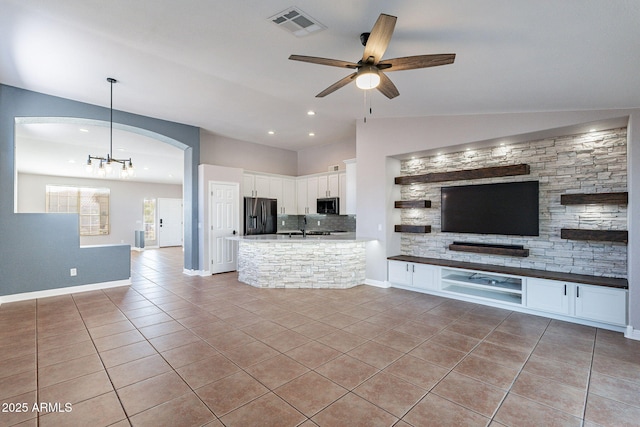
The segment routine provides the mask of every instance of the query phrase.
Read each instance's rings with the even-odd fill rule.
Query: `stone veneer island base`
[[[344,289],[356,286],[364,283],[366,262],[365,253],[366,240],[329,238],[334,236],[319,238],[312,237],[304,238],[289,238],[285,236],[247,236],[235,238],[239,241],[238,264],[238,278],[241,282],[260,288],[321,288]]]

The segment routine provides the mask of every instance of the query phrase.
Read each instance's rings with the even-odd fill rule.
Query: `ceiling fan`
[[[392,37],[397,17],[381,13],[370,33],[364,33],[359,36],[364,47],[363,58],[356,63],[346,61],[301,55],[291,55],[288,59],[323,65],[352,69],[356,71],[335,83],[316,95],[316,97],[323,97],[330,94],[355,80],[358,87],[362,89],[371,89],[376,88],[389,99],[394,98],[399,95],[399,91],[390,79],[386,76],[385,72],[424,68],[450,64],[454,62],[456,54],[442,54],[420,55],[383,60],[382,57]]]

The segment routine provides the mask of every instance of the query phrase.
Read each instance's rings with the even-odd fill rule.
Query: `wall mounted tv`
[[[441,232],[532,236],[539,236],[539,181],[534,181],[443,187],[441,191]]]

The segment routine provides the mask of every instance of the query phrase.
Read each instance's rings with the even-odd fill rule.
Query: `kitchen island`
[[[357,239],[354,233],[339,233],[341,234],[310,236],[273,234],[269,235],[239,236],[228,238],[239,241],[238,256],[238,279],[242,282],[257,287],[266,288],[348,288],[365,283],[365,245],[370,239]]]

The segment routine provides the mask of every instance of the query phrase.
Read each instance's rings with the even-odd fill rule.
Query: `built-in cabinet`
[[[243,197],[270,197],[270,180],[268,175],[246,174],[243,175]]]
[[[527,276],[527,269],[521,269],[523,275],[501,273],[420,263],[401,260],[388,260],[388,281],[394,286],[419,290],[438,295],[524,312],[617,330],[627,325],[627,288],[604,286],[538,278]]]
[[[393,283],[424,289],[436,289],[436,276],[437,268],[429,265],[404,262],[389,261],[389,281]]]
[[[627,291],[619,289],[558,281],[530,278],[528,280],[527,307],[554,313],[572,316],[583,319],[620,325],[626,325],[626,310],[621,307],[626,307]]]
[[[244,173],[243,182],[243,196],[248,197],[262,197],[278,199],[278,213],[298,215],[317,214],[317,198],[340,197],[340,215],[355,214],[355,172],[350,176],[344,171],[297,177],[289,177],[285,176],[254,173]]]

